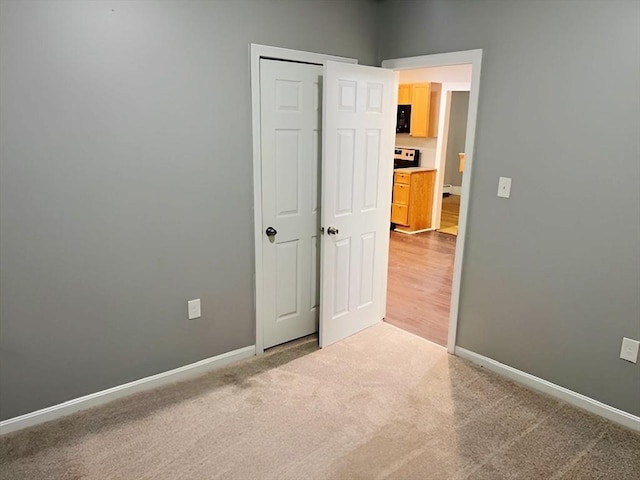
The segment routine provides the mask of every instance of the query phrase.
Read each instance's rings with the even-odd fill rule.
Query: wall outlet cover
[[[510,198],[510,193],[512,178],[506,177],[499,177],[499,182],[497,196],[503,198]]]
[[[188,301],[188,319],[191,320],[196,319],[201,317],[201,300],[199,299],[196,299]]]
[[[620,354],[620,358],[628,361],[633,363],[637,363],[638,355],[640,347],[640,342],[629,338],[623,337],[622,345]]]

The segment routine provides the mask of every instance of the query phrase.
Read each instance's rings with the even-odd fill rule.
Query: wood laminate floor
[[[435,343],[446,346],[447,340],[453,269],[456,241],[456,237],[436,232],[428,232],[412,235],[404,234],[392,231],[390,241],[389,268],[387,298],[387,314],[385,321]]]
[[[443,197],[441,214],[441,218],[440,229],[443,229],[458,225],[459,221],[460,197],[459,195],[451,195],[447,197]]]

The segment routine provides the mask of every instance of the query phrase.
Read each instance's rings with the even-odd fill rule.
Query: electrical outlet
[[[510,198],[510,193],[512,178],[506,177],[499,177],[499,182],[497,196],[503,198]]]
[[[629,338],[623,337],[622,345],[620,354],[620,358],[628,361],[633,363],[637,363],[638,355],[640,347],[640,342]]]
[[[188,319],[191,320],[196,319],[201,317],[201,300],[199,299],[196,299],[188,301]]]

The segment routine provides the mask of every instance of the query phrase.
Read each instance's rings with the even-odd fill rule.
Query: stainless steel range
[[[417,167],[419,166],[420,150],[418,149],[407,148],[399,147],[395,147],[394,154],[394,169],[398,168]]]

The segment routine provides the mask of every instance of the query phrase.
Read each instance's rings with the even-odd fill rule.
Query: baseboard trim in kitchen
[[[191,378],[255,355],[255,345],[251,345],[171,370],[137,380],[78,398],[56,405],[9,419],[0,422],[0,435],[2,435],[62,417],[89,408],[105,404],[116,399],[128,396],[133,394]]]
[[[394,231],[401,233],[411,235],[426,232],[435,230],[434,228],[430,228],[412,231],[406,231],[396,227]]]
[[[605,404],[591,398],[532,375],[509,366],[484,356],[460,347],[455,347],[455,355],[470,361],[475,364],[499,374],[527,387],[549,395],[579,408],[600,416],[635,431],[640,431],[640,418],[627,412]]]

